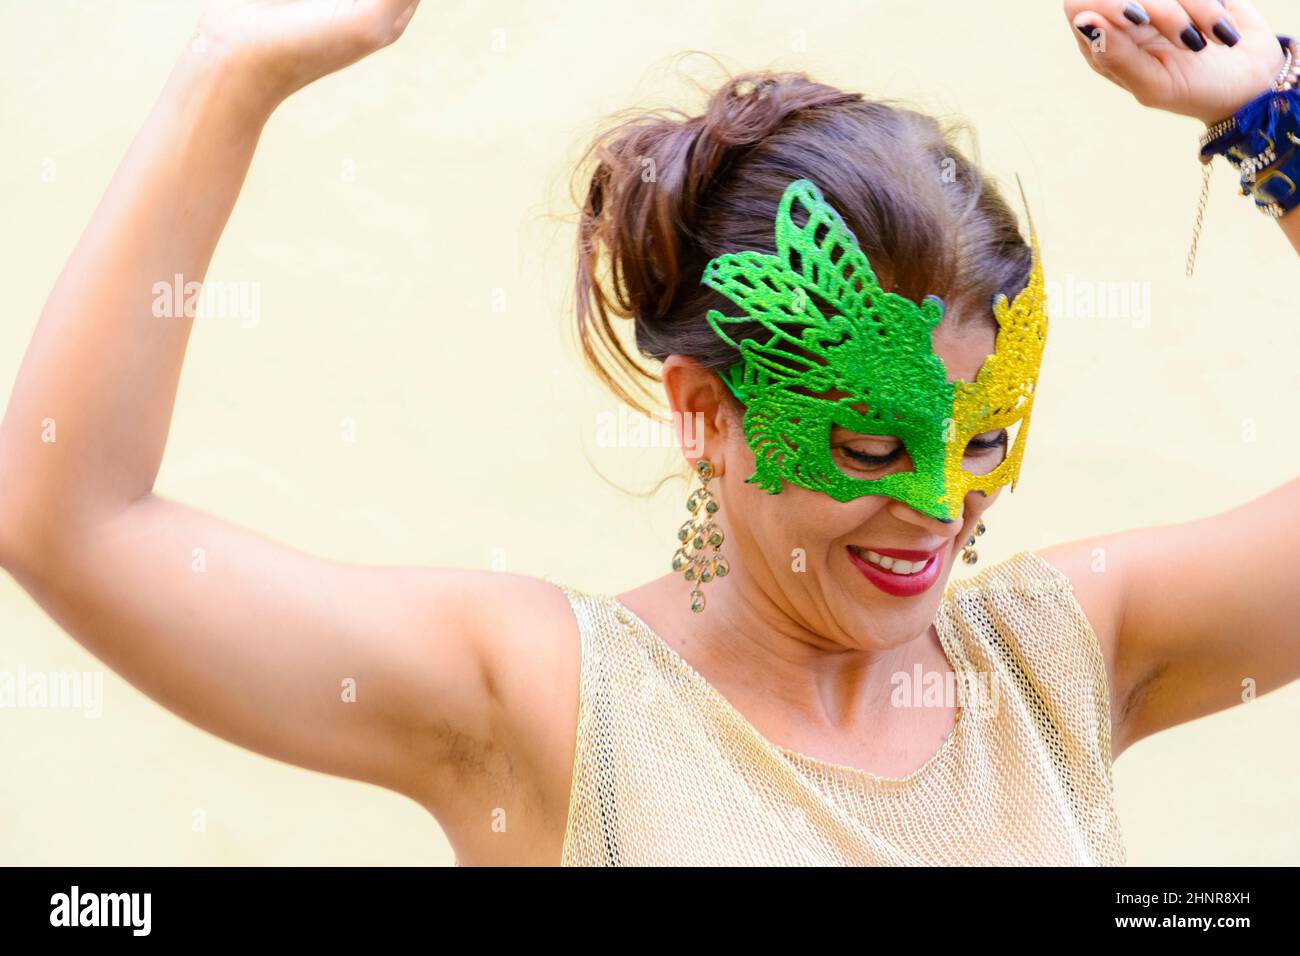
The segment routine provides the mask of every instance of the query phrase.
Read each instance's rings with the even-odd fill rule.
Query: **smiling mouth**
[[[909,560],[883,555],[870,549],[849,545],[848,549],[860,558],[886,572],[903,577],[914,575],[922,572],[935,556],[933,553],[916,560]]]

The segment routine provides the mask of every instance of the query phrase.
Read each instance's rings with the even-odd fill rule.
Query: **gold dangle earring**
[[[690,494],[685,505],[692,515],[679,529],[677,536],[681,544],[673,556],[672,570],[683,573],[686,580],[693,585],[690,595],[691,610],[698,613],[704,611],[705,601],[700,585],[729,574],[729,564],[719,551],[724,539],[723,530],[714,523],[713,517],[719,510],[719,503],[707,487],[714,474],[711,461],[702,458],[696,463],[695,471],[702,485]]]
[[[974,547],[976,543],[976,536],[981,536],[987,531],[986,527],[981,518],[978,522],[973,534],[969,536],[962,551],[962,558],[965,563],[970,564],[975,564],[978,560],[978,554]]]

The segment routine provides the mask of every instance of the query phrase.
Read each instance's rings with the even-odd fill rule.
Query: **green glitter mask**
[[[854,235],[813,182],[800,178],[785,188],[775,222],[776,255],[750,251],[720,255],[707,264],[701,282],[735,303],[745,315],[733,317],[711,308],[706,319],[717,335],[740,352],[740,360],[727,369],[722,379],[745,408],[743,427],[758,466],[748,481],[773,494],[787,481],[844,502],[866,495],[885,495],[904,502],[925,515],[947,521],[961,516],[964,496],[973,489],[988,493],[1018,478],[1047,327],[1043,278],[1037,239],[1030,224],[1034,260],[1029,283],[1011,304],[1000,294],[992,307],[998,326],[995,350],[984,362],[974,382],[948,382],[944,363],[933,350],[932,331],[944,315],[944,302],[932,294],[919,304],[881,288]],[[862,435],[895,437],[905,448],[914,468],[871,479],[851,477],[832,459],[830,435],[834,425]],[[1001,463],[987,474],[972,474],[963,468],[963,456],[971,437],[1017,424],[1021,427]],[[763,327],[759,337],[732,338],[754,322]]]

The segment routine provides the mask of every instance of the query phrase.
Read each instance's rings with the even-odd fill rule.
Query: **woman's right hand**
[[[297,90],[326,75],[339,70],[394,42],[403,32],[415,13],[420,0],[212,0],[190,46],[199,56],[214,56],[249,85],[249,89],[271,108]]]

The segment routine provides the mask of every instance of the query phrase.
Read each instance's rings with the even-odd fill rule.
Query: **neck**
[[[932,623],[913,637],[888,646],[865,646],[838,624],[811,594],[787,595],[736,570],[724,580],[704,586],[707,604],[701,614],[689,610],[688,587],[679,574],[669,574],[620,596],[620,601],[645,621],[669,645],[728,698],[779,700],[810,723],[841,725],[888,712],[895,674],[912,672],[918,664],[928,670],[950,670]]]

